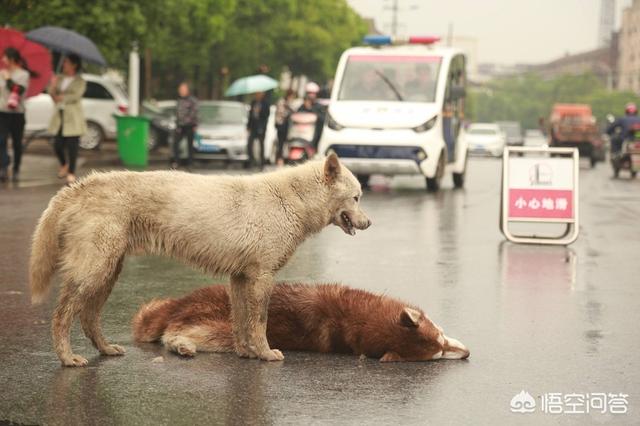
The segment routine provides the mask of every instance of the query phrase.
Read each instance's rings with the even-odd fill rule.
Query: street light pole
[[[140,59],[139,57],[137,43],[133,43],[129,58],[129,107],[128,109],[129,115],[137,116],[139,112],[139,96],[140,74]]]
[[[398,21],[398,0],[393,0],[393,4],[391,8],[392,12],[391,32],[394,37],[398,36],[397,35]]]

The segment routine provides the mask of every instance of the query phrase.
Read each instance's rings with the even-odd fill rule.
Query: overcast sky
[[[576,53],[594,48],[597,44],[600,4],[600,0],[400,0],[399,22],[404,24],[399,33],[422,35],[446,35],[449,23],[453,24],[454,35],[477,38],[478,62],[493,62],[505,64],[546,62],[568,53]],[[362,16],[375,18],[377,29],[388,33],[392,13],[388,9],[394,0],[347,0]],[[617,0],[616,26],[620,25],[622,9],[630,4],[632,0]]]

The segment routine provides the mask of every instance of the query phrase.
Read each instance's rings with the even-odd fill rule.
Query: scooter
[[[309,112],[296,112],[290,115],[289,130],[285,146],[284,159],[287,164],[296,164],[304,162],[313,157],[316,152],[313,142],[315,137],[316,127],[318,118],[317,114]]]
[[[640,123],[632,127],[627,137],[623,142],[620,151],[611,154],[611,162],[615,178],[618,178],[621,170],[629,170],[631,178],[635,178],[640,168]]]

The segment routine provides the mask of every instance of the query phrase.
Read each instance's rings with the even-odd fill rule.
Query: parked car
[[[538,129],[528,129],[525,131],[524,144],[525,147],[542,147],[548,145],[548,141],[542,131]]]
[[[82,100],[82,104],[87,124],[87,132],[80,140],[80,147],[86,149],[97,149],[105,139],[114,139],[116,135],[116,125],[113,114],[126,114],[128,107],[128,100],[125,89],[117,82],[105,77],[89,74],[82,74],[87,83],[86,90]],[[25,133],[27,137],[32,134],[37,133],[45,135],[50,119],[56,108],[49,94],[43,93],[27,99],[25,104],[26,116],[26,126]]]
[[[506,136],[506,144],[509,146],[523,146],[524,142],[522,131],[521,127],[519,122],[513,121],[499,121],[497,123],[505,134]]]
[[[140,114],[147,117],[151,120],[150,123],[148,143],[149,151],[154,150],[160,146],[171,146],[175,133],[175,117],[155,104],[145,101],[141,104]]]
[[[247,117],[246,108],[243,103],[234,101],[200,101],[199,106],[197,136],[194,141],[194,159],[220,159],[230,161],[244,161],[248,160],[247,149]]]
[[[470,153],[476,155],[490,155],[496,157],[502,157],[506,142],[506,136],[497,123],[472,123],[467,129],[464,135]]]

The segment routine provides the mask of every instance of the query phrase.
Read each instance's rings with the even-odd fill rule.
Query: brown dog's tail
[[[60,212],[60,208],[56,197],[51,202],[40,218],[33,236],[30,263],[30,287],[32,303],[37,304],[44,301],[48,293],[52,276],[58,266],[59,254],[59,237],[58,224]]]
[[[173,299],[155,299],[142,306],[134,316],[132,321],[132,325],[134,340],[138,342],[154,342],[160,340],[168,324],[170,315],[172,311]]]

